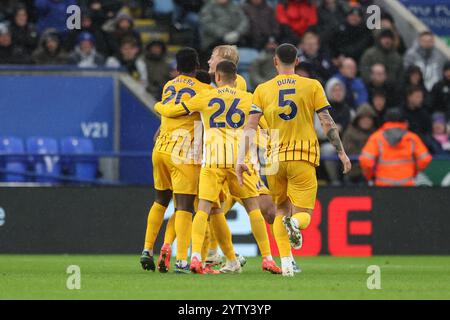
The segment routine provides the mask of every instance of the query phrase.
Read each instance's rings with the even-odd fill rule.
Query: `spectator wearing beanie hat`
[[[432,119],[432,135],[434,140],[439,144],[441,149],[442,149],[442,152],[450,153],[450,140],[447,125],[447,120],[444,114],[439,112],[433,114]]]
[[[69,64],[74,64],[81,68],[93,68],[98,67],[104,65],[105,61],[104,57],[96,51],[95,44],[95,40],[92,34],[88,32],[83,32],[78,35],[77,41],[77,45],[74,50],[70,55],[68,61]]]
[[[378,35],[374,46],[366,50],[361,59],[360,66],[361,75],[366,84],[370,81],[371,67],[376,64],[382,64],[385,68],[388,82],[395,82],[395,80],[402,76],[403,70],[403,59],[397,51],[395,45],[395,34],[389,29],[383,29]]]

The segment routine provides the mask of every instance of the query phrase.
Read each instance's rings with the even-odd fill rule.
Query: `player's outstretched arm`
[[[256,150],[254,147],[254,139],[256,132],[262,113],[254,113],[249,115],[249,119],[247,123],[244,128],[243,134],[240,139],[239,146],[237,162],[236,167],[236,172],[239,184],[242,185],[243,183],[243,175],[245,171],[250,175],[251,173],[246,163],[245,165],[245,158],[251,149],[252,151]]]
[[[351,162],[346,153],[339,135],[339,131],[337,126],[330,114],[328,110],[324,110],[320,112],[319,111],[318,115],[322,127],[325,134],[330,142],[335,148],[337,152],[338,156],[342,163],[344,168],[343,173],[346,174],[350,172],[352,166]]]
[[[182,116],[184,116],[190,113],[186,108],[183,103],[175,104],[170,103],[166,104],[162,104],[162,102],[157,102],[154,107],[154,110],[162,116],[170,118],[174,118]]]

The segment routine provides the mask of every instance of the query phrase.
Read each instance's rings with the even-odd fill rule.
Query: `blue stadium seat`
[[[61,175],[61,171],[58,143],[56,139],[44,137],[32,137],[27,139],[27,153],[34,154],[28,158],[31,163],[35,174],[39,175],[42,174],[51,176],[49,177],[42,177],[36,176],[34,180],[35,182],[44,183],[54,183],[59,181],[58,177]]]
[[[7,171],[26,172],[27,167],[26,162],[25,154],[25,150],[23,142],[20,138],[12,137],[0,137],[0,152],[7,155],[3,157],[0,157],[0,168],[1,168]],[[26,182],[26,176],[18,174],[4,173],[6,174],[0,174],[0,181],[9,182]],[[6,154],[12,154],[9,156]]]
[[[83,180],[95,180],[98,166],[98,162],[95,158],[87,156],[88,157],[70,157],[70,155],[84,154],[89,154],[94,153],[94,146],[92,140],[86,138],[69,137],[61,139],[60,149],[61,153],[65,155],[69,155],[63,157],[63,162],[64,166],[68,169],[68,173],[78,179]]]
[[[247,83],[248,87],[248,88],[251,92],[254,88],[251,87],[249,71],[250,66],[254,60],[258,58],[260,54],[258,50],[252,48],[240,47],[239,50],[239,55],[240,57],[238,67],[238,71],[245,79]]]
[[[156,15],[166,15],[171,14],[174,10],[174,5],[173,0],[154,0],[153,10]]]

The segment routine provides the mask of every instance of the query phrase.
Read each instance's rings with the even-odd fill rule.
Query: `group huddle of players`
[[[254,94],[248,93],[245,81],[236,71],[239,59],[237,47],[224,45],[215,48],[209,61],[209,75],[199,70],[198,52],[190,48],[181,49],[176,55],[177,69],[180,75],[166,84],[163,90],[162,101],[155,104],[155,111],[161,115],[161,126],[156,138],[152,156],[156,198],[149,212],[143,252],[140,261],[143,269],[164,272],[169,272],[173,241],[177,239],[175,272],[205,274],[240,273],[246,259],[235,253],[230,230],[225,215],[238,200],[245,208],[249,217],[252,231],[262,257],[262,269],[271,273],[292,276],[299,271],[291,252],[291,247],[298,250],[302,245],[302,231],[309,226],[317,192],[317,181],[315,168],[319,163],[319,145],[314,127],[314,114],[318,115],[325,133],[336,149],[344,167],[344,173],[350,172],[351,164],[342,146],[337,127],[327,110],[331,107],[318,80],[303,78],[295,74],[295,67],[298,62],[296,47],[285,43],[277,48],[273,62],[279,75],[256,88]],[[164,219],[164,214],[173,196],[175,211],[167,225],[163,244],[156,266],[153,257],[153,248]],[[267,176],[268,188],[260,177],[256,145],[263,135],[266,140],[267,158],[272,170]],[[276,241],[281,259],[281,269],[272,258],[266,221]],[[226,259],[224,265],[218,253],[219,245]],[[188,252],[191,245],[191,257],[188,263]]]

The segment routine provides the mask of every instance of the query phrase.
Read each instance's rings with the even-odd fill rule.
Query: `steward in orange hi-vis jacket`
[[[376,186],[414,186],[414,181],[417,174],[425,169],[431,161],[432,157],[424,144],[418,135],[408,130],[408,125],[400,109],[392,109],[387,112],[384,125],[371,136],[363,149],[359,159],[363,174],[369,182],[373,180]]]

